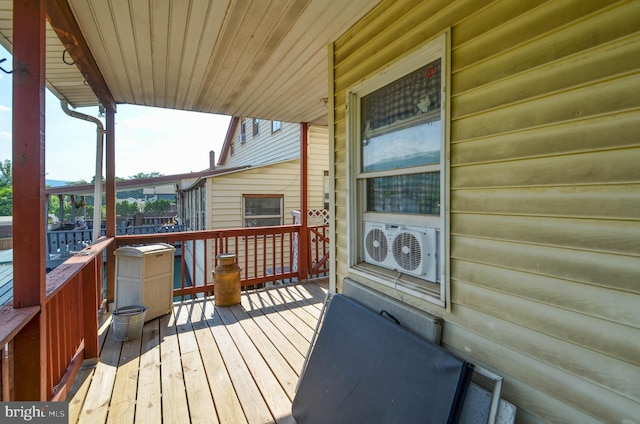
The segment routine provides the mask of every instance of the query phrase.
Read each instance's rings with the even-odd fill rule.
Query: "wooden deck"
[[[145,323],[142,337],[128,342],[115,342],[108,318],[100,329],[101,347],[100,359],[95,367],[80,371],[69,397],[70,423],[248,423],[295,422],[291,416],[291,404],[299,375],[327,290],[326,281],[284,286],[242,294],[242,304],[231,307],[214,307],[213,297],[174,304],[174,313]]]

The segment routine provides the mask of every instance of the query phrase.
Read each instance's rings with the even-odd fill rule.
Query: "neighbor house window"
[[[351,249],[353,256],[351,262],[354,267],[379,274],[379,280],[397,286],[412,287],[443,304],[444,300],[445,241],[446,163],[445,159],[446,139],[445,93],[446,65],[446,44],[444,35],[350,90],[348,101],[350,136],[353,153],[357,160],[351,175],[357,194],[357,225],[352,230],[358,245]]]
[[[252,122],[253,132],[253,136],[257,136],[259,133],[259,119],[255,118],[254,117]]]
[[[283,195],[243,195],[243,227],[250,227],[275,226],[283,225]]]
[[[246,141],[246,122],[243,118],[243,120],[241,120],[241,129],[240,134],[238,138],[238,141],[242,143]]]
[[[276,132],[280,130],[282,126],[282,125],[281,121],[271,121],[272,125],[272,132]]]
[[[323,206],[325,210],[329,210],[330,206],[330,182],[329,171],[324,171],[324,176],[323,181],[324,189]]]

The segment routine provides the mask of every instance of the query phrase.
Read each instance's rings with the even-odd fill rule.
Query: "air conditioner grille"
[[[392,246],[392,250],[395,261],[397,262],[399,266],[406,270],[414,271],[421,265],[422,255],[420,243],[416,236],[408,232],[402,232],[395,237]]]
[[[385,234],[382,230],[376,228],[372,228],[366,235],[365,242],[365,247],[368,254],[373,260],[377,262],[381,262],[385,261],[387,254],[388,246]]]

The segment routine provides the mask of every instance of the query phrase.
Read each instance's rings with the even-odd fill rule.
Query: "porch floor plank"
[[[296,285],[277,286],[273,288],[242,293],[242,304],[230,307],[216,307],[212,298],[202,298],[174,303],[173,313],[145,323],[142,337],[128,342],[115,342],[109,322],[101,327],[102,346],[98,363],[94,368],[81,370],[68,397],[70,423],[85,422],[93,424],[110,422],[127,423],[238,423],[242,424],[293,423],[291,404],[299,375],[327,290],[327,284],[326,280]]]
[[[291,366],[285,356],[290,354],[289,352],[281,353],[269,338],[241,307],[235,306],[229,309],[233,314],[235,319],[237,320],[269,366],[290,400],[292,400],[295,394],[295,388],[299,373],[299,368],[295,369]]]
[[[308,344],[310,340],[310,337],[306,337],[299,332],[297,327],[299,327],[300,323],[296,317],[292,317],[287,311],[279,311],[272,306],[267,300],[255,294],[251,295],[257,298],[263,306],[262,308],[249,311],[250,316],[255,317],[260,314],[264,315],[279,331],[286,339],[291,341],[296,348],[301,354],[306,355]]]
[[[160,330],[160,336],[162,341],[161,348],[161,376],[163,400],[162,405],[163,422],[172,424],[184,422],[184,417],[189,417],[189,411],[186,394],[186,390],[182,370],[182,365],[180,357],[180,351],[177,334],[175,326],[175,316],[173,314],[163,316],[159,318]]]
[[[276,419],[276,422],[280,422],[280,418],[290,414],[291,406],[291,401],[287,396],[285,392],[272,372],[266,359],[262,357],[260,353],[233,314],[228,308],[217,308],[215,314],[219,314],[234,341],[239,349],[247,367],[253,377],[255,382],[270,410]]]
[[[272,416],[246,364],[240,351],[236,345],[231,335],[221,319],[219,314],[212,311],[210,327],[216,342],[221,351],[222,357],[234,386],[246,418],[249,423],[266,423],[272,421]]]
[[[118,366],[111,403],[107,417],[107,422],[116,424],[133,423],[135,419],[136,398],[129,395],[137,392],[137,386],[141,341],[139,337],[138,339],[128,341],[123,343]]]
[[[136,422],[161,422],[162,416],[162,398],[160,376],[159,324],[157,319],[149,322],[143,329],[138,386],[136,413]]]
[[[114,386],[121,348],[121,343],[114,340],[112,332],[110,330],[100,355],[100,358],[92,378],[92,383],[88,389],[82,411],[79,418],[79,422],[88,424],[100,422],[106,422],[109,407]]]
[[[231,423],[246,424],[247,422],[239,400],[237,396],[230,376],[226,368],[220,352],[209,327],[206,313],[202,308],[202,302],[196,302],[194,313],[198,313],[200,320],[192,322],[200,350],[208,380],[211,393],[213,397],[219,422],[224,423]],[[212,311],[214,307],[210,305]]]
[[[191,422],[196,423],[204,423],[217,424],[218,422],[213,401],[207,380],[205,369],[200,353],[195,333],[191,324],[190,316],[195,309],[194,301],[181,304],[189,308],[181,307],[176,315],[176,319],[182,364],[182,368],[189,406]]]
[[[298,374],[302,368],[305,358],[303,354],[299,352],[295,345],[289,340],[285,338],[277,327],[270,321],[266,315],[262,314],[255,314],[252,316],[243,308],[238,308],[243,311],[243,315],[252,320],[256,325],[271,341],[283,357]]]

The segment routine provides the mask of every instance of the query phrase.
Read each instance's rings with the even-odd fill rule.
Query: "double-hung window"
[[[352,243],[350,264],[356,272],[366,273],[384,284],[391,284],[443,304],[445,299],[446,249],[447,241],[446,218],[447,184],[446,147],[446,38],[442,35],[406,57],[351,89],[348,98],[348,121],[352,160],[351,179],[356,197],[351,203],[357,212],[352,215],[357,225],[351,227]]]
[[[243,195],[243,227],[279,226],[283,224],[283,195]]]
[[[244,119],[242,119],[241,122],[240,128],[241,130],[238,139],[239,142],[244,143],[246,140],[246,123]]]

